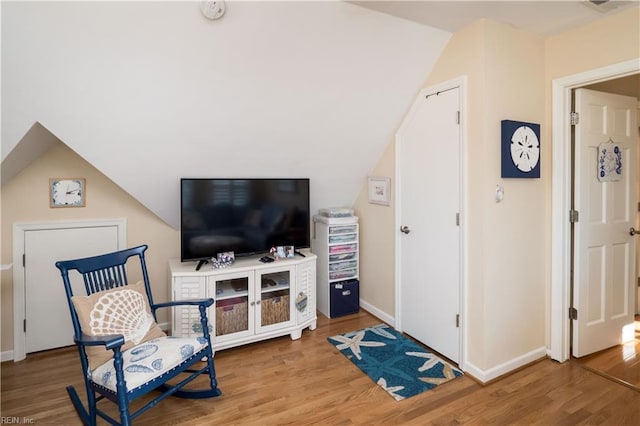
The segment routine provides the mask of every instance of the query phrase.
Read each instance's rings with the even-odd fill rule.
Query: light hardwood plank
[[[576,360],[582,367],[611,380],[640,391],[640,316],[636,316],[635,325],[635,339],[631,341]]]

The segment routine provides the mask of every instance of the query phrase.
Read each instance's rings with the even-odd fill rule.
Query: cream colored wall
[[[576,74],[629,60],[640,58],[640,6],[587,25],[546,39],[546,71],[547,91],[550,91],[551,83],[553,79]],[[550,108],[551,97],[549,94],[548,99],[549,118],[551,113]]]
[[[395,196],[393,189],[390,194],[391,198],[389,206],[368,203],[367,184],[363,182],[365,188],[359,195],[354,205],[355,214],[359,217],[360,229],[360,296],[363,301],[372,306],[383,319],[394,317],[395,291],[394,287],[395,225],[394,210]],[[395,164],[395,145],[390,143],[370,176],[391,177],[391,187],[393,188]]]
[[[52,148],[9,182],[3,184],[1,190],[1,224],[2,240],[1,264],[6,265],[19,261],[12,259],[13,238],[12,229],[14,223],[33,223],[121,218],[125,218],[127,225],[126,246],[148,244],[147,259],[149,273],[154,295],[154,302],[169,300],[167,267],[168,259],[179,257],[179,236],[177,231],[167,225],[65,145],[61,143]],[[86,177],[86,208],[61,208],[53,209],[49,207],[49,181],[50,177]],[[1,271],[1,352],[10,351],[13,347],[13,269]],[[144,180],[144,163],[139,166],[139,178]],[[160,323],[168,320],[167,313],[160,313],[159,318]],[[60,291],[64,290],[59,281]]]
[[[546,203],[545,185],[550,175],[549,141],[542,140],[541,179],[501,179],[501,120],[507,119],[539,123],[544,129],[544,44],[541,38],[495,22],[483,20],[456,34],[427,80],[426,87],[462,75],[468,76],[467,135],[467,173],[465,185],[467,189],[466,228],[468,248],[467,281],[467,306],[465,322],[468,337],[466,362],[484,370],[545,346],[545,277],[544,264],[547,222],[544,214]],[[497,204],[494,197],[496,185],[504,186],[505,200]],[[471,52],[468,57],[460,52]]]
[[[552,79],[640,57],[640,7],[545,40],[490,21],[479,21],[454,34],[425,83],[426,87],[464,75],[468,76],[467,99],[467,218],[468,222],[467,309],[465,323],[467,330],[467,362],[486,371],[549,344],[550,255],[551,251],[551,83]],[[393,303],[378,304],[378,297],[391,298],[394,293],[392,277],[395,233],[393,206],[382,217],[378,213],[379,206],[366,204],[366,186],[355,204],[363,225],[361,232],[362,299],[393,312]],[[503,118],[541,123],[541,179],[500,179],[500,122]],[[371,173],[394,176],[394,141]],[[495,184],[505,185],[505,200],[499,204],[494,201]],[[375,276],[367,270],[374,265],[387,273]],[[388,229],[393,230],[375,238],[368,235]],[[374,227],[369,228],[372,218],[376,218]]]
[[[542,39],[497,23],[482,20],[453,35],[423,87],[428,87],[463,75],[467,76],[467,167],[465,184],[467,193],[467,308],[465,322],[468,336],[466,362],[482,369],[487,369],[545,345],[545,270],[538,265],[544,264],[547,222],[544,214],[546,201],[545,184],[549,177],[549,150],[542,149],[542,178],[532,180],[507,180],[500,177],[500,120],[509,119],[540,123],[544,128],[544,45]],[[369,303],[367,297],[385,293],[393,295],[392,275],[394,267],[393,254],[395,232],[390,232],[385,240],[375,246],[370,246],[368,233],[377,233],[381,229],[395,229],[392,211],[387,214],[388,222],[369,229],[366,225],[377,206],[364,204],[367,195],[362,191],[356,207],[362,211],[362,268],[366,270],[368,264],[376,264],[389,272],[366,281],[367,272],[363,272],[362,298]],[[388,175],[394,176],[393,149],[389,149],[372,174],[387,170]],[[505,186],[505,200],[497,204],[493,195],[497,184]],[[386,291],[366,288],[370,285],[387,285]]]
[[[500,177],[500,120],[509,119],[540,123],[544,128],[544,45],[542,39],[491,21],[479,21],[453,36],[426,82],[426,87],[464,75],[468,76],[467,99],[467,168],[465,185],[467,192],[467,295],[468,302],[465,322],[469,338],[466,361],[484,370],[545,345],[544,311],[545,295],[545,271],[539,265],[544,264],[546,219],[543,213],[545,209],[545,183],[548,177],[549,150],[543,151],[541,180],[507,180]],[[379,223],[372,227],[366,226],[380,207],[365,204],[366,194],[363,190],[356,205],[362,219],[362,297],[366,302],[377,303],[367,298],[383,294],[393,296],[392,274],[394,269],[393,254],[395,231],[387,233],[372,246],[370,233],[379,233],[381,229],[395,230],[393,211],[386,212],[386,224]],[[394,175],[393,151],[391,147],[372,173]],[[496,184],[505,186],[505,200],[498,205],[493,197]],[[380,276],[367,277],[370,263],[389,272]],[[385,285],[386,289],[367,289],[369,285]],[[388,305],[389,312],[393,312],[393,306]]]

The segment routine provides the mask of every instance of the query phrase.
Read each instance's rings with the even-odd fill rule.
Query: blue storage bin
[[[359,312],[359,280],[355,279],[330,283],[330,317],[333,318]]]

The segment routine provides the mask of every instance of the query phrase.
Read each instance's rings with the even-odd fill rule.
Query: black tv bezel
[[[202,262],[213,258],[210,256],[193,257],[185,258],[184,256],[182,220],[183,210],[183,181],[204,181],[227,180],[235,180],[239,181],[243,180],[254,181],[290,181],[305,182],[307,190],[307,215],[306,219],[307,225],[307,241],[305,245],[295,246],[295,249],[298,254],[300,249],[309,249],[311,246],[311,217],[310,204],[311,200],[310,187],[310,178],[293,177],[283,177],[277,178],[273,177],[263,178],[249,177],[251,178],[231,177],[226,177],[204,178],[197,177],[193,178],[183,177],[180,180],[180,193],[179,208],[180,212],[179,221],[180,227],[179,232],[180,236],[180,260],[182,263],[191,262]],[[234,252],[234,256],[238,258],[268,254],[270,250],[260,250],[258,251]]]

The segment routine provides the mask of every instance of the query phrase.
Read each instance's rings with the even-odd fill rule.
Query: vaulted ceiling
[[[638,5],[638,0],[524,0],[501,1],[454,0],[359,0],[352,3],[425,25],[451,32],[455,32],[477,20],[484,18],[510,25],[516,28],[544,36],[552,35],[599,19],[608,14],[615,13]]]
[[[475,18],[502,16],[512,5],[501,2],[236,2],[228,2],[225,17],[211,22],[200,14],[197,2],[2,2],[2,175],[3,183],[59,139],[174,228],[179,226],[179,177],[311,177],[312,211],[325,207],[352,204],[401,121],[454,30]],[[549,4],[537,2],[538,29],[547,32],[584,22]],[[573,6],[594,12],[575,1]]]
[[[2,2],[2,148],[4,160],[37,122],[174,228],[179,224],[179,177],[310,177],[312,212],[322,207],[352,204],[416,94],[451,34],[342,2],[232,2],[223,18],[213,21],[203,17],[196,2]]]

